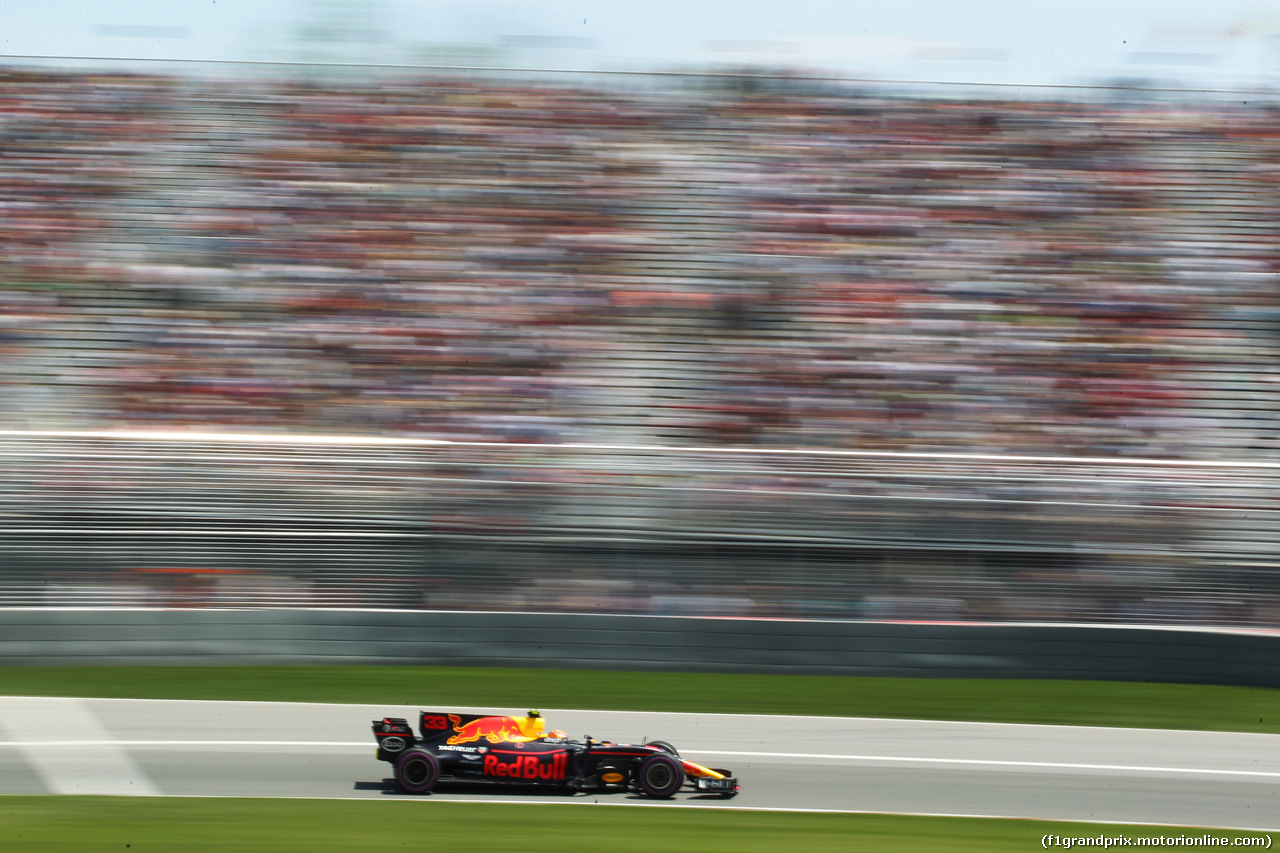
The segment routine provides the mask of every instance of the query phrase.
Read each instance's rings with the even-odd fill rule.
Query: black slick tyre
[[[641,793],[648,797],[658,799],[669,799],[679,791],[685,780],[685,774],[682,764],[678,759],[664,753],[651,756],[641,763],[635,775],[635,782]]]
[[[395,764],[395,781],[406,793],[419,794],[428,793],[434,786],[439,776],[439,766],[436,757],[430,752],[419,749],[411,749],[401,756]]]

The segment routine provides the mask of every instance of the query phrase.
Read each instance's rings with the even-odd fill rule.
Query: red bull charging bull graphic
[[[525,732],[531,728],[527,722],[523,725],[516,719],[512,717],[493,716],[476,719],[462,725],[459,715],[449,714],[449,719],[456,734],[445,742],[453,745],[471,743],[484,739],[493,744],[504,742],[526,742],[534,738]]]

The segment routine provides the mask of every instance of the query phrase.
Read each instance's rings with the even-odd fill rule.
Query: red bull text
[[[490,753],[485,756],[483,766],[483,773],[488,776],[527,780],[562,780],[566,778],[567,764],[567,753],[561,752],[548,755],[515,755],[509,757]]]

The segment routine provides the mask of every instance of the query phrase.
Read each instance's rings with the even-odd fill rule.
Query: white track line
[[[1043,818],[987,813],[914,811],[892,811],[857,809],[759,806],[734,805],[727,802],[710,805],[673,801],[629,800],[625,801],[592,800],[522,800],[515,805],[552,806],[595,805],[627,808],[642,807],[665,809],[710,809],[749,812],[774,812],[804,814],[896,816],[1044,822],[1097,826],[1106,825],[1264,833],[1277,832],[1275,828],[1244,826],[1189,824],[1118,820],[1100,820],[1084,818]],[[406,805],[437,803],[475,803],[483,805],[511,805],[513,800],[498,797],[470,796],[463,798],[433,793],[429,796],[377,799],[350,797],[328,799],[358,802],[377,802]],[[312,799],[301,797],[282,797],[278,799]],[[176,795],[193,799],[195,795]]]
[[[1221,775],[1272,778],[1280,778],[1280,771],[1259,771],[1228,769],[1171,767],[1162,766],[1095,764],[1006,760],[868,755],[835,755],[796,753],[776,753],[711,750],[684,750],[690,753],[725,756],[839,760],[857,762],[884,762],[1031,768],[1060,769],[1071,769],[1091,771],[1123,771],[1154,773]]]

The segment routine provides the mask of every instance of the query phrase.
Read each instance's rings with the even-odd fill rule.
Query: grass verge
[[[770,853],[780,850],[831,851],[1025,851],[1040,848],[1046,835],[1062,838],[1211,836],[1217,838],[1258,837],[1258,833],[1017,820],[643,808],[575,808],[430,802],[375,802],[242,799],[161,799],[98,797],[0,797],[0,850],[90,852],[100,851],[275,852],[419,850],[461,852],[503,850],[544,853],[591,849],[622,853],[675,849]]]
[[[1236,731],[1280,733],[1280,689],[1091,681],[878,678],[482,668],[331,666],[175,666],[0,667],[0,695],[26,695],[316,702],[409,705],[444,709],[463,706],[697,712],[822,715]]]

